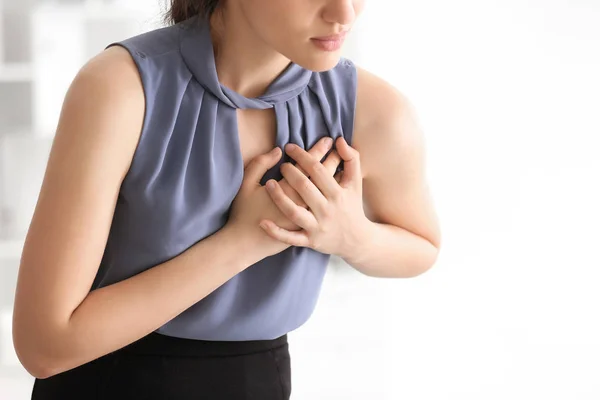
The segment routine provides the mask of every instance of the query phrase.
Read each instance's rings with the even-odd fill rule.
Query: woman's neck
[[[253,98],[262,95],[270,84],[288,67],[290,60],[271,48],[259,38],[255,34],[239,11],[232,7],[225,10],[218,11],[211,17],[211,32],[214,44],[216,69],[221,84],[248,98]]]

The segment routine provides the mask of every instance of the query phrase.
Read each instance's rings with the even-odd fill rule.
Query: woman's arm
[[[338,152],[344,162],[343,174],[339,181],[329,177],[317,159],[298,146],[287,146],[286,151],[309,176],[300,173],[295,166],[286,163],[282,167],[282,175],[309,207],[310,212],[294,203],[275,181],[270,192],[271,198],[284,215],[303,230],[295,233],[266,218],[261,226],[270,237],[290,245],[309,247],[324,253],[337,255],[364,274],[375,277],[404,278],[417,276],[432,267],[437,259],[441,240],[440,230],[426,180],[424,138],[418,126],[414,111],[405,97],[384,81],[359,68],[356,114],[352,148],[341,136],[336,142]]]
[[[437,216],[430,193],[426,173],[426,156],[425,139],[413,107],[405,96],[386,82],[363,69],[358,69],[358,83],[356,125],[353,146],[360,154],[363,177],[363,200],[364,210],[369,221],[361,230],[363,237],[353,248],[353,252],[346,257],[346,261],[360,271],[370,276],[383,277],[414,277],[429,269],[437,259],[441,242],[441,234]]]
[[[124,281],[89,293],[104,251],[121,183],[127,172],[139,138],[144,114],[144,96],[138,73],[133,62],[124,49],[114,47],[101,54],[84,67],[73,82],[65,99],[62,113],[36,208],[26,240],[19,272],[14,311],[13,338],[17,353],[24,367],[35,377],[44,378],[71,369],[122,347],[153,331],[213,291],[232,277],[261,258],[251,244],[225,229],[202,241],[178,257]],[[234,247],[240,251],[232,252],[228,249]]]

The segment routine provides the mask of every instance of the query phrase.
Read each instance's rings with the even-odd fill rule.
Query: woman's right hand
[[[270,237],[259,227],[259,222],[264,219],[270,219],[286,230],[301,230],[298,226],[285,217],[274,203],[264,186],[260,183],[266,172],[277,164],[282,155],[282,151],[277,147],[267,153],[262,154],[254,158],[245,169],[243,182],[239,191],[232,204],[228,221],[224,228],[228,230],[250,249],[256,252],[257,261],[263,258],[279,253],[290,246]],[[323,138],[309,150],[309,153],[321,160],[331,148],[332,141]],[[328,169],[333,176],[341,161],[340,157],[334,149],[322,164]],[[299,205],[306,207],[302,199],[288,183],[283,178],[279,183],[291,199]]]

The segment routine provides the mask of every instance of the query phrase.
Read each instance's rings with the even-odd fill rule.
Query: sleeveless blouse
[[[198,242],[218,231],[226,224],[230,208],[243,180],[244,168],[237,128],[237,109],[274,109],[276,117],[276,145],[282,149],[288,143],[294,143],[308,150],[323,137],[344,137],[351,144],[356,98],[356,67],[343,57],[336,67],[324,72],[312,72],[293,63],[269,86],[264,95],[256,98],[247,98],[220,84],[216,71],[214,53],[208,21],[197,16],[178,24],[144,33],[110,45],[124,47],[134,60],[142,81],[145,98],[145,113],[141,135],[128,172],[121,186],[107,243],[92,289],[96,289],[121,281],[174,258]],[[209,295],[158,329],[157,333],[190,339],[234,341],[274,339],[298,328],[308,320],[316,305],[330,256],[307,248],[293,246],[278,254],[265,258],[235,276]],[[281,161],[266,174],[262,183],[269,179],[283,179],[279,170],[281,163],[292,160],[285,153]],[[198,259],[198,264],[211,261]]]

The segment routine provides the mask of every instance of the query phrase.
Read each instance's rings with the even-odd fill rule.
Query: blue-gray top
[[[221,229],[227,221],[229,210],[243,180],[244,167],[239,145],[236,109],[274,109],[277,120],[276,143],[280,148],[291,142],[308,149],[326,135],[335,139],[342,135],[351,144],[356,100],[356,67],[344,58],[331,70],[317,73],[292,64],[270,85],[265,94],[257,98],[247,98],[220,84],[217,75],[209,26],[205,19],[193,18],[183,23],[154,30],[111,45],[119,45],[128,50],[136,64],[142,80],[146,102],[144,124],[130,169],[122,184],[104,255],[92,288],[96,289],[126,279],[175,257],[199,241]],[[316,304],[330,256],[307,248],[291,247],[249,267],[156,331],[163,334],[194,339],[231,341],[273,339],[296,329],[308,320]],[[280,179],[279,165],[290,158],[285,157],[264,176],[263,183],[269,178]]]

